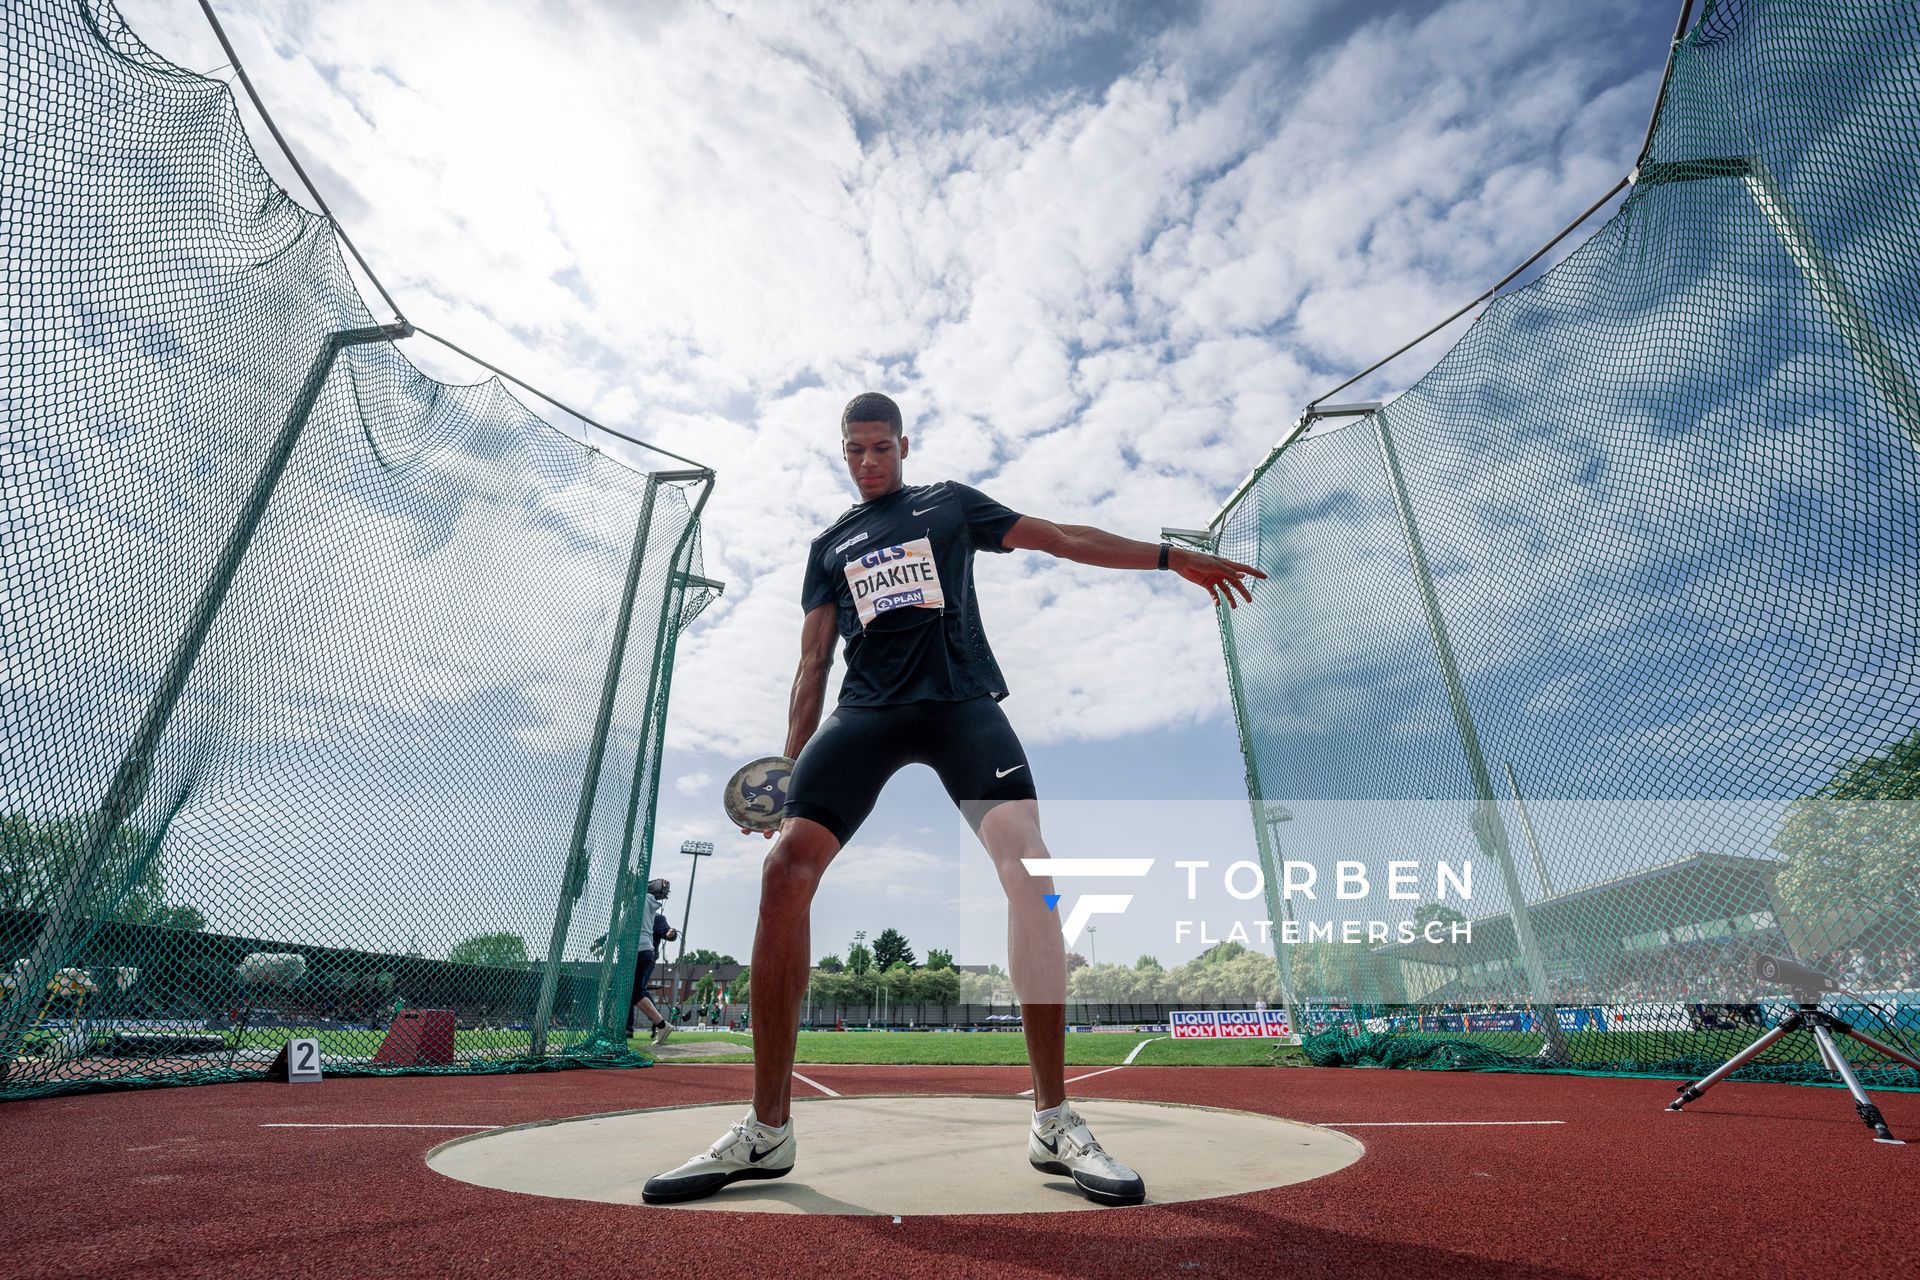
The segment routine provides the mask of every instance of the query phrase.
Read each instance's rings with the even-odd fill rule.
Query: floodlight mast
[[[688,888],[683,907],[683,923],[680,931],[679,948],[676,954],[676,967],[685,955],[692,896],[700,858],[713,855],[715,848],[714,842],[701,840],[689,840],[682,843],[680,852],[693,858],[692,869],[689,877]]]

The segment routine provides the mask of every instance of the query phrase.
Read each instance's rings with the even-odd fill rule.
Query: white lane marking
[[[1079,1076],[1066,1079],[1063,1084],[1071,1084],[1122,1069],[1123,1064],[1119,1066],[1114,1066]],[[1032,1095],[1034,1091],[1031,1087],[1020,1092],[1016,1097],[1024,1097]]]
[[[501,1127],[496,1125],[373,1123],[263,1123],[259,1127],[268,1128],[322,1129],[355,1129],[364,1128],[387,1129],[440,1129],[487,1130]]]
[[[1323,1127],[1432,1127],[1455,1126],[1522,1126],[1563,1125],[1568,1122],[1561,1120],[1515,1120],[1511,1121],[1432,1121],[1410,1122],[1351,1122],[1327,1121],[1311,1122]]]
[[[1142,1041],[1129,1053],[1122,1065],[1131,1065],[1147,1044],[1151,1043],[1157,1040],[1171,1038],[1169,1037],[1152,1037]]]
[[[842,1095],[797,1072],[792,1072],[793,1078],[819,1091],[827,1096],[837,1098]]]

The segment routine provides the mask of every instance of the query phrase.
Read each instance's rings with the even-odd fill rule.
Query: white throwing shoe
[[[1050,1121],[1033,1123],[1029,1138],[1029,1159],[1034,1168],[1045,1172],[1070,1176],[1082,1193],[1097,1203],[1111,1205],[1141,1204],[1145,1197],[1144,1181],[1136,1172],[1114,1159],[1102,1149],[1083,1119],[1066,1103]]]
[[[656,1048],[664,1046],[672,1034],[674,1029],[671,1023],[663,1022],[661,1026],[651,1032],[651,1045]]]
[[[798,1145],[790,1121],[783,1131],[761,1125],[751,1110],[709,1149],[676,1169],[648,1179],[642,1190],[642,1200],[649,1204],[666,1204],[703,1198],[738,1180],[781,1178],[792,1171]]]

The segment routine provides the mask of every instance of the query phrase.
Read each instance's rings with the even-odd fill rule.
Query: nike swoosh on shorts
[[[996,770],[995,773],[996,778],[1003,778],[1020,769],[1026,767],[1024,764],[1014,766],[1004,770]]]

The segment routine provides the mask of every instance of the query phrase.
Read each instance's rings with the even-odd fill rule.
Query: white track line
[[[259,1127],[268,1128],[318,1129],[359,1129],[363,1128],[386,1129],[432,1129],[487,1130],[501,1127],[496,1125],[423,1124],[380,1123],[263,1123]]]
[[[1351,1122],[1327,1121],[1311,1122],[1322,1127],[1442,1127],[1477,1126],[1540,1126],[1563,1125],[1568,1122],[1561,1120],[1515,1120],[1511,1121],[1432,1121],[1410,1122]]]
[[[1131,1064],[1145,1046],[1155,1039],[1163,1039],[1168,1037],[1154,1037],[1137,1044],[1122,1064],[1065,1080],[1064,1084],[1070,1084],[1119,1070]],[[1024,1097],[1032,1095],[1034,1091],[1031,1087],[1020,1092],[1016,1097]]]
[[[792,1072],[793,1078],[819,1091],[827,1096],[837,1098],[842,1095],[797,1072]]]
[[[1123,1069],[1124,1064],[1107,1068],[1075,1077],[1069,1078],[1063,1083],[1070,1084],[1089,1079]]]

